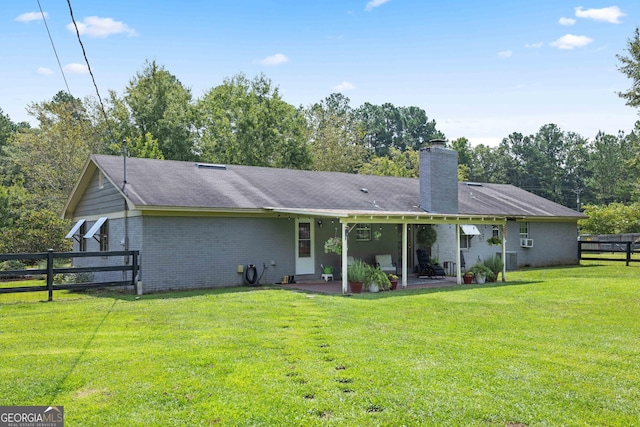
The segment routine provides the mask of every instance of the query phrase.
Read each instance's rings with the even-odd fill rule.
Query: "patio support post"
[[[461,261],[460,246],[460,227],[458,223],[454,223],[456,232],[456,281],[457,285],[461,285],[462,283]]]
[[[407,231],[408,227],[406,222],[403,222],[402,227],[402,264],[401,268],[402,282],[402,288],[406,290],[407,284],[407,266],[408,260],[407,247],[408,233]]]
[[[348,248],[347,235],[346,231],[349,224],[343,223],[345,224],[341,223],[342,236],[342,273],[341,271],[342,279],[342,294],[348,294],[347,270],[348,267],[347,264]]]
[[[502,282],[506,282],[506,266],[507,262],[506,257],[506,234],[507,228],[506,223],[503,223],[502,228],[502,250],[501,254],[503,263],[502,274]]]

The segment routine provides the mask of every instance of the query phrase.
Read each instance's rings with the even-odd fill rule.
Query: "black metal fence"
[[[46,267],[37,269],[25,269],[0,271],[0,279],[11,277],[20,278],[42,275],[46,276],[46,286],[28,286],[0,287],[0,294],[6,293],[35,292],[48,291],[48,301],[53,301],[53,290],[72,290],[118,286],[131,286],[135,287],[139,270],[139,251],[81,252],[55,252],[51,250],[44,253],[0,254],[0,262],[13,260],[20,261],[29,260],[33,261],[46,260]],[[130,279],[118,281],[92,282],[64,284],[54,284],[54,276],[59,274],[106,272],[112,271],[131,271]],[[54,259],[92,258],[123,257],[123,263],[118,265],[83,267],[69,267],[55,268]]]
[[[578,241],[578,255],[580,260],[592,260],[625,262],[627,267],[632,262],[640,262],[640,259],[632,259],[632,254],[638,250],[638,244],[634,242],[628,241]],[[610,257],[596,256],[604,253],[625,255],[623,257]]]

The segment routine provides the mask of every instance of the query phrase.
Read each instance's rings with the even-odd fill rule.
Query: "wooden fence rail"
[[[53,290],[69,290],[116,286],[131,286],[135,287],[139,270],[139,251],[82,252],[55,252],[51,249],[46,253],[0,254],[0,262],[12,260],[30,260],[34,261],[41,260],[46,260],[46,268],[13,270],[0,271],[0,279],[7,277],[20,277],[40,275],[46,275],[46,286],[32,286],[0,288],[0,294],[9,293],[29,292],[48,291],[48,301],[53,301]],[[59,274],[64,274],[90,272],[108,272],[111,271],[131,271],[131,280],[64,284],[54,284],[54,275]],[[100,266],[90,267],[68,267],[58,268],[54,267],[54,260],[58,259],[120,257],[125,260],[123,265]]]
[[[635,243],[630,241],[578,241],[578,256],[580,260],[592,260],[625,262],[627,267],[632,262],[640,262],[640,260],[632,259],[632,254],[634,253]],[[623,258],[618,258],[591,256],[585,256],[585,254],[600,254],[603,253],[622,253],[626,256]]]

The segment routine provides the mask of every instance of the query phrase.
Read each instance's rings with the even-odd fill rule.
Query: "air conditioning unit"
[[[521,238],[520,241],[520,246],[524,248],[529,248],[533,247],[533,239],[525,238]]]

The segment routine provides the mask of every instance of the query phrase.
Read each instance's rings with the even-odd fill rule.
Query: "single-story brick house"
[[[296,280],[320,279],[322,265],[334,265],[336,278],[343,277],[343,291],[347,292],[346,273],[347,256],[353,256],[372,263],[376,254],[390,254],[406,287],[406,277],[416,269],[417,231],[428,223],[437,231],[437,241],[429,250],[459,282],[463,268],[496,253],[505,260],[505,270],[521,267],[577,264],[577,221],[585,215],[510,185],[457,182],[457,152],[438,145],[420,149],[420,179],[231,165],[221,165],[100,155],[91,155],[64,209],[63,217],[76,222],[68,237],[75,239],[74,251],[138,249],[141,254],[141,281],[145,292],[182,289],[232,286],[259,279],[261,283],[278,283],[286,276],[295,276]],[[324,242],[331,237],[343,238],[343,255],[324,252]],[[486,242],[492,235],[504,240],[502,245],[490,245]]]

